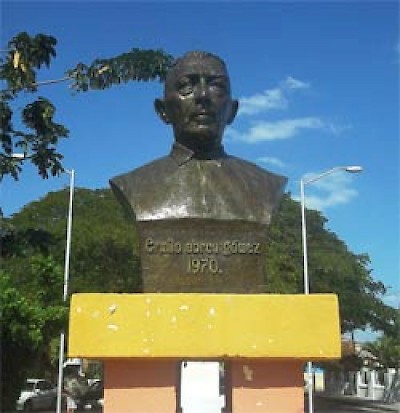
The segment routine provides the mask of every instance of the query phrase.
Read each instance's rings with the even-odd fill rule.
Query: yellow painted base
[[[296,295],[241,294],[74,294],[71,301],[68,356],[100,359],[115,358],[171,358],[188,359],[255,358],[321,360],[340,357],[340,334],[337,296],[330,294]]]

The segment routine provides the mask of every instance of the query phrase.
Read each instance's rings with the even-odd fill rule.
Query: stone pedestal
[[[105,368],[105,400],[104,413],[180,413],[179,385],[180,381],[179,370],[181,360],[222,360],[229,366],[226,387],[227,400],[226,413],[303,413],[303,362],[339,358],[341,354],[337,297],[331,294],[309,295],[215,294],[156,294],[74,294],[71,305],[68,356],[103,360]]]

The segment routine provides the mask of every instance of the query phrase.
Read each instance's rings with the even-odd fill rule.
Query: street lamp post
[[[362,166],[339,166],[328,170],[318,175],[308,179],[301,178],[300,183],[301,214],[302,222],[301,220],[302,232],[303,256],[303,272],[304,294],[308,295],[310,291],[308,268],[307,234],[306,225],[305,200],[304,187],[308,184],[315,182],[331,174],[341,170],[351,173],[357,173],[362,171]],[[307,374],[308,380],[307,384],[308,396],[308,413],[314,413],[313,396],[313,383],[312,362],[308,361],[307,364]]]
[[[63,302],[66,303],[68,296],[69,274],[71,243],[72,224],[73,212],[74,180],[75,176],[75,169],[64,169],[64,172],[68,174],[70,178],[69,189],[69,204],[67,221],[66,242],[64,270],[63,293]],[[57,398],[56,409],[56,413],[61,413],[61,396],[62,392],[64,352],[65,342],[65,333],[63,329],[60,335],[59,361],[58,368]],[[26,153],[13,153],[10,158],[23,161],[28,158]]]
[[[70,178],[69,193],[69,203],[67,223],[65,257],[63,289],[63,302],[66,302],[68,297],[69,273],[70,258],[71,246],[71,235],[72,227],[73,207],[74,185],[74,180],[75,174],[74,169],[69,170],[64,168],[64,171],[68,174]],[[57,398],[56,413],[61,413],[61,401],[63,382],[63,367],[64,357],[65,337],[65,333],[63,329],[60,335],[59,358],[58,371]]]

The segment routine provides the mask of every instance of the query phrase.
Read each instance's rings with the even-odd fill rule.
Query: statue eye
[[[220,78],[215,78],[217,79],[214,79],[209,83],[210,87],[211,87],[222,92],[228,92],[229,89],[227,84],[225,80]]]
[[[177,85],[177,89],[180,94],[183,95],[187,95],[193,92],[193,83],[189,78],[185,77],[180,79]]]

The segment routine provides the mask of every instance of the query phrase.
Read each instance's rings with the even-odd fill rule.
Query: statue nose
[[[195,92],[196,98],[208,98],[209,92],[209,88],[205,79],[200,79],[198,84],[196,85]]]

